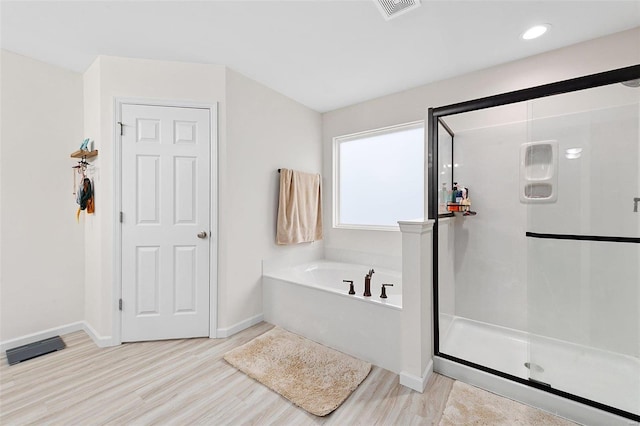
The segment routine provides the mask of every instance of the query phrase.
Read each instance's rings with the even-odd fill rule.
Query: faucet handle
[[[393,284],[385,283],[386,284],[382,284],[381,289],[381,293],[380,298],[387,298],[386,291],[386,287],[389,286],[393,286]]]
[[[352,295],[356,294],[355,293],[354,287],[353,280],[343,280],[344,283],[348,283],[350,284],[350,288],[348,294]]]

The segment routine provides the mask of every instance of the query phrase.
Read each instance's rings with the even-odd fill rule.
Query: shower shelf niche
[[[552,203],[557,201],[558,149],[558,142],[554,140],[525,143],[521,145],[520,154],[520,181],[519,190],[521,203]]]

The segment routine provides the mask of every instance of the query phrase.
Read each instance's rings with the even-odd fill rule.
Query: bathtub
[[[396,373],[401,372],[401,346],[402,280],[399,272],[368,265],[351,264],[328,261],[316,261],[264,273],[262,278],[263,286],[263,309],[265,321],[279,326],[325,345]],[[364,277],[372,266],[375,270],[371,284],[371,297],[363,297]],[[382,283],[392,283],[394,287],[387,287],[387,299],[380,299]],[[349,285],[342,280],[353,280],[356,294],[348,295]]]

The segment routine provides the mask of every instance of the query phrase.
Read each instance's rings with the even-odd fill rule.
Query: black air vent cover
[[[46,339],[36,342],[11,349],[6,351],[7,360],[10,366],[21,362],[30,359],[53,352],[60,350],[65,348],[65,344],[59,335],[51,338]]]

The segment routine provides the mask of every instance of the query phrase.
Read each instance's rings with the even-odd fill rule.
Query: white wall
[[[529,206],[527,213],[528,230],[538,232],[633,237],[640,237],[640,215],[633,212],[633,198],[639,195],[640,166],[638,162],[640,146],[640,117],[638,113],[640,91],[617,84],[608,88],[609,97],[623,92],[632,103],[573,114],[534,120],[531,125],[531,140],[558,140],[560,154],[558,169],[559,179],[557,203]],[[529,327],[533,332],[633,356],[640,357],[640,306],[637,299],[640,294],[640,266],[636,261],[640,248],[638,244],[603,242],[563,242],[533,239],[528,245],[529,261],[528,281]],[[564,153],[567,148],[583,148],[580,159],[567,159]]]
[[[609,70],[640,63],[640,28],[626,31],[509,63],[430,84],[358,104],[323,114],[323,170],[326,177],[324,211],[326,228],[325,237],[325,248],[362,251],[398,257],[401,250],[400,232],[393,232],[332,229],[330,225],[332,217],[332,184],[330,180],[332,163],[332,139],[336,136],[412,121],[426,119],[427,107],[436,107],[458,102]]]
[[[275,242],[275,225],[277,198],[277,168],[286,167],[315,172],[321,172],[320,114],[313,111],[233,71],[220,66],[108,57],[99,57],[85,75],[85,106],[87,131],[93,129],[100,154],[95,163],[96,216],[87,221],[86,235],[87,274],[87,294],[85,306],[87,320],[102,338],[111,335],[117,308],[113,291],[113,145],[114,131],[113,102],[116,97],[190,101],[218,103],[218,185],[219,213],[218,242],[218,329],[225,331],[262,314],[261,265],[263,259],[292,252],[322,249],[322,243],[292,247],[276,247]]]
[[[527,205],[519,203],[519,158],[520,144],[528,142],[526,115],[519,122],[459,132],[454,129],[454,158],[459,167],[455,169],[455,179],[462,185],[469,186],[473,210],[478,215],[466,217],[458,216],[453,220],[454,238],[455,303],[455,315],[519,330],[528,330],[527,291],[527,238],[525,238]]]
[[[85,245],[87,268],[85,310],[87,321],[107,343],[112,335],[117,307],[116,298],[113,292],[113,247],[114,238],[113,215],[114,207],[113,176],[114,133],[117,129],[114,118],[114,101],[116,97],[192,101],[204,103],[220,103],[219,114],[219,137],[222,142],[225,137],[225,114],[224,110],[225,84],[224,67],[220,66],[102,56],[88,69],[84,76],[85,92],[85,113],[87,137],[94,138],[99,154],[95,161],[94,177],[96,196],[96,214],[87,219]]]
[[[617,84],[447,117],[446,122],[456,133],[455,143],[456,181],[471,188],[473,208],[480,215],[468,218],[455,217],[455,264],[456,314],[463,317],[634,355],[639,353],[638,330],[638,267],[633,258],[638,249],[632,244],[565,242],[525,238],[524,232],[594,235],[637,236],[640,229],[640,221],[632,211],[631,182],[639,182],[638,163],[638,108],[640,91]],[[519,167],[520,145],[525,142],[555,140],[559,143],[557,203],[521,204],[519,198]],[[581,159],[567,159],[563,152],[569,148],[583,148]],[[449,285],[441,281],[441,291]],[[604,331],[616,329],[616,334]]]
[[[471,187],[473,209],[479,213],[476,217],[455,217],[455,265],[456,315],[633,356],[640,354],[640,307],[637,302],[640,286],[639,266],[635,260],[640,249],[636,244],[547,240],[525,237],[525,232],[636,237],[640,235],[640,221],[632,209],[635,185],[640,179],[638,157],[640,91],[616,85],[555,97],[529,103],[529,112],[522,108],[522,121],[456,132],[455,141],[456,176],[458,181]],[[524,205],[518,196],[522,191],[519,180],[520,145],[526,142],[556,140],[558,144],[556,202]],[[581,158],[566,158],[565,151],[570,148],[582,148]],[[591,103],[585,101],[593,92],[599,93],[599,100]],[[490,121],[498,122],[505,109],[500,109]],[[552,109],[562,115],[548,115]],[[573,109],[581,112],[568,114]]]
[[[321,115],[272,90],[222,66],[132,59],[103,56],[98,58],[82,76],[8,52],[2,51],[2,215],[2,264],[0,342],[84,319],[104,345],[112,342],[117,312],[116,297],[113,293],[114,211],[114,104],[115,97],[218,103],[219,215],[218,328],[226,332],[262,314],[262,260],[303,255],[316,256],[324,250],[322,242],[292,246],[276,246],[275,240],[278,176],[277,169],[283,167],[321,173]],[[91,216],[83,215],[81,225],[75,222],[76,203],[72,195],[71,152],[77,148],[84,137],[92,137],[99,152],[89,171],[95,186],[96,213]]]
[[[305,243],[289,246],[279,246],[275,244],[275,230],[279,182],[278,168],[286,168],[313,173],[322,173],[321,138],[321,115],[314,111],[232,70],[227,70],[226,77],[227,137],[226,152],[221,152],[220,186],[221,206],[225,206],[220,212],[220,328],[228,328],[244,320],[262,314],[261,260],[269,258],[322,251],[323,242]],[[326,174],[323,179],[323,185],[327,182]]]
[[[72,167],[77,162],[68,155],[79,148],[83,138],[82,75],[15,54],[1,49],[1,152],[0,163],[1,247],[2,257],[0,261],[0,342],[83,320],[84,274],[83,225],[76,223],[75,214],[77,207],[73,193]]]
[[[95,149],[99,150],[99,157],[92,160],[89,175],[93,178],[94,188],[94,199],[97,209],[94,214],[95,216],[89,218],[85,223],[86,228],[83,248],[85,271],[85,290],[83,303],[84,319],[94,327],[100,327],[101,321],[101,301],[102,297],[101,286],[101,279],[103,267],[101,260],[101,252],[102,248],[100,226],[100,219],[103,215],[106,200],[103,196],[100,175],[100,167],[105,149],[109,149],[107,145],[100,146],[100,113],[101,109],[100,94],[100,57],[83,73],[84,134],[94,139]],[[110,336],[111,332],[105,335]]]

